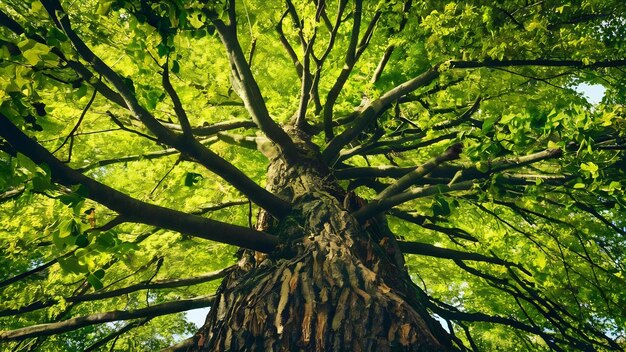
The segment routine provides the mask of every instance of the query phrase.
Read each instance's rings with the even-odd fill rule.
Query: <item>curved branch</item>
[[[197,345],[197,343],[200,338],[200,336],[196,334],[194,334],[194,335],[173,345],[161,350],[161,352],[186,352],[190,350],[192,348]]]
[[[235,201],[226,202],[222,203],[213,205],[206,205],[195,211],[191,212],[191,214],[197,215],[201,215],[206,213],[223,209],[234,206],[249,204],[249,200],[237,200]]]
[[[434,224],[437,222],[442,221],[446,221],[445,219],[437,217],[427,217],[423,215],[417,215],[399,210],[395,209],[391,209],[389,212],[390,215],[411,223],[415,224],[423,228],[445,234],[454,242],[457,243],[456,238],[462,239],[473,242],[478,242],[479,240],[463,229],[452,227],[446,227]],[[427,218],[431,222],[429,223],[424,222]]]
[[[410,139],[415,140],[419,140],[418,136],[412,136],[398,140],[384,141],[380,141],[346,150],[345,149],[341,151],[337,160],[342,161],[354,156],[355,155],[370,155],[383,154],[391,152],[395,152],[396,153],[419,149],[428,146],[447,140],[456,138],[458,134],[457,131],[445,134],[426,140],[421,140],[416,143],[406,144],[402,144],[402,140],[406,140]]]
[[[15,282],[19,281],[29,276],[40,272],[57,263],[58,259],[59,258],[55,258],[47,262],[32,269],[14,276],[7,279],[1,282],[0,283],[0,288],[10,285]],[[73,253],[73,251],[60,257],[61,258],[68,256]]]
[[[364,167],[350,167],[334,170],[333,173],[336,178],[341,180],[352,179],[370,178],[387,177],[397,178],[402,176],[415,169],[415,167],[400,167],[385,165],[380,166]]]
[[[247,136],[235,134],[231,134],[223,132],[219,132],[217,135],[218,139],[223,142],[232,145],[234,145],[253,150],[262,150],[261,146],[264,144],[269,142],[267,138],[262,136],[258,137],[252,136]]]
[[[283,28],[283,22],[286,16],[289,12],[288,8],[283,14],[278,22],[275,27],[276,30],[279,35],[279,39],[282,45],[291,59],[295,67],[297,73],[299,77],[302,77],[303,67],[299,60],[299,59],[293,48],[287,39],[284,33]]]
[[[162,67],[163,68],[162,79],[162,85],[172,101],[174,106],[174,110],[179,121],[182,130],[185,135],[189,138],[193,138],[193,133],[191,125],[189,119],[180,99],[176,91],[172,85],[169,76],[169,56],[168,59]]]
[[[325,104],[323,108],[323,115],[325,138],[328,142],[335,136],[332,127],[332,118],[334,105],[356,62],[357,56],[356,48],[359,37],[360,28],[362,13],[362,0],[355,0],[355,6],[353,16],[353,24],[351,32],[351,35],[345,58],[345,64],[337,79],[328,93]]]
[[[626,66],[626,59],[609,60],[605,60],[588,63],[586,63],[580,60],[561,60],[541,59],[519,60],[498,60],[487,59],[483,60],[477,60],[459,61],[453,60],[449,61],[450,68],[457,68],[461,69],[468,68],[476,68],[485,67],[489,68],[502,67],[541,66],[539,67],[558,67],[589,68],[593,69],[597,68],[618,67],[622,67]]]
[[[331,140],[322,154],[328,164],[332,164],[343,147],[349,143],[365,129],[386,109],[395,101],[407,94],[421,87],[428,85],[438,77],[444,69],[453,69],[511,67],[531,66],[548,67],[572,67],[582,69],[591,69],[611,67],[621,67],[626,66],[626,59],[606,60],[589,63],[576,60],[550,60],[546,59],[524,60],[486,60],[452,61],[435,65],[418,76],[401,84],[390,90],[363,108],[353,126],[347,129],[341,134]]]
[[[66,63],[68,67],[78,73],[84,82],[89,82],[100,94],[108,99],[112,102],[122,107],[127,108],[124,99],[116,92],[110,88],[100,80],[95,80],[92,72],[80,62],[68,59],[58,47],[52,46],[50,50],[54,54],[58,56],[61,60]],[[18,36],[23,35],[42,44],[47,45],[46,40],[32,31],[26,31],[21,25],[10,18],[7,14],[0,10],[0,24],[13,32]]]
[[[557,350],[562,351],[555,343],[556,337],[548,334],[541,330],[540,328],[528,325],[513,319],[497,316],[491,316],[483,313],[473,312],[463,312],[452,306],[440,302],[434,303],[428,300],[428,308],[438,315],[448,319],[458,320],[470,322],[486,322],[500,324],[508,326],[540,336],[551,346]]]
[[[356,0],[355,4],[353,24],[350,40],[346,54],[344,67],[327,95],[327,99],[323,108],[323,117],[325,137],[326,141],[330,141],[334,138],[333,125],[333,111],[334,105],[350,75],[357,61],[364,52],[369,44],[375,28],[382,15],[382,11],[376,11],[369,23],[360,41],[359,40],[360,29],[362,14],[362,1]]]
[[[94,67],[97,72],[110,81],[124,99],[126,105],[136,118],[142,121],[149,130],[161,141],[191,156],[198,162],[224,179],[246,195],[254,202],[279,218],[289,213],[290,206],[288,203],[273,195],[258,185],[237,168],[187,135],[181,136],[173,132],[163,125],[149,112],[139,104],[136,97],[126,84],[123,79],[97,56],[93,52],[72,29],[68,16],[63,10],[58,0],[44,0],[42,3],[52,19],[62,28],[80,55]],[[255,110],[259,101],[269,120],[268,114],[257,87],[258,96],[254,96]],[[290,142],[289,137],[275,123],[271,121]],[[243,59],[247,72],[251,75],[244,57]],[[290,152],[295,153],[295,148],[289,148]],[[246,81],[247,85],[253,82]],[[240,47],[239,52],[243,55]]]
[[[127,222],[137,222],[169,229],[193,236],[239,246],[264,252],[271,251],[277,242],[276,237],[266,233],[239,226],[208,219],[144,202],[131,197],[121,192],[88,177],[62,163],[41,146],[29,138],[9,121],[6,116],[0,113],[0,135],[4,138],[16,149],[38,164],[45,163],[51,170],[53,180],[67,186],[80,184],[87,189],[89,198],[102,204],[119,213]]]
[[[121,95],[126,105],[131,112],[140,119],[157,138],[165,142],[171,143],[176,140],[175,134],[159,123],[159,121],[142,106],[138,102],[136,97],[120,76],[97,56],[76,33],[72,28],[68,15],[64,10],[58,0],[43,0],[42,3],[49,15],[58,26],[63,30],[80,56],[88,62],[93,65],[94,69],[109,81]]]
[[[370,80],[372,84],[377,82],[381,75],[396,47],[395,44],[390,44],[386,49]],[[398,27],[392,29],[388,37],[392,36],[403,31],[408,21],[409,16],[409,12],[412,6],[412,0],[406,0],[403,7],[402,11],[403,15]]]
[[[55,323],[43,324],[7,331],[0,332],[0,341],[22,340],[26,338],[48,336],[74,330],[84,327],[97,324],[122,320],[130,320],[139,318],[152,317],[176,313],[211,306],[215,297],[214,295],[207,295],[189,299],[181,300],[159,304],[149,307],[130,311],[119,311],[119,310],[78,317]]]
[[[20,185],[10,189],[2,193],[0,193],[0,204],[20,196],[25,192],[26,188],[24,185]]]
[[[242,99],[246,108],[250,114],[253,120],[265,135],[276,144],[283,153],[287,159],[293,160],[297,159],[297,150],[293,142],[287,133],[272,119],[270,115],[259,87],[253,75],[237,38],[236,27],[231,24],[227,26],[219,19],[215,13],[211,13],[209,17],[215,26],[222,42],[226,49],[230,63],[231,69],[231,78],[233,82],[233,87],[235,91]],[[234,1],[231,2],[233,10],[230,11],[231,22],[234,21]]]

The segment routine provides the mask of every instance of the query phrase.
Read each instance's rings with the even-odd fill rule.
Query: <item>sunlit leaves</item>
[[[379,9],[383,14],[368,48],[354,68],[334,110],[336,117],[349,116],[388,90],[440,63],[440,78],[397,102],[348,147],[362,147],[382,131],[382,152],[349,158],[331,169],[353,166],[414,167],[444,151],[452,143],[463,142],[461,158],[451,163],[459,177],[477,177],[474,188],[461,192],[441,194],[405,203],[398,207],[418,219],[413,224],[390,217],[390,228],[403,239],[502,258],[522,265],[530,274],[517,268],[466,261],[468,271],[451,260],[417,256],[406,258],[413,279],[431,295],[465,311],[510,317],[552,333],[557,330],[527,298],[538,291],[542,298],[554,300],[577,317],[567,320],[579,328],[588,323],[617,336],[624,333],[624,318],[617,311],[626,304],[624,285],[624,112],[623,103],[626,92],[622,72],[615,69],[586,70],[557,67],[509,67],[454,70],[447,60],[576,59],[587,64],[624,56],[624,4],[618,0],[575,3],[550,1],[481,3],[474,1],[416,1],[405,14],[403,1],[364,2],[363,23],[367,23]],[[132,223],[101,231],[118,214],[90,201],[82,188],[54,186],[47,166],[36,164],[2,145],[4,153],[0,157],[0,193],[20,191],[19,197],[5,199],[0,206],[0,237],[2,280],[55,260],[59,263],[0,292],[0,302],[8,307],[23,307],[42,297],[60,299],[55,307],[15,319],[0,319],[3,329],[51,320],[70,306],[74,315],[146,305],[214,291],[216,282],[182,289],[151,291],[72,307],[61,299],[80,287],[108,290],[155,279],[186,277],[232,264],[234,248]],[[218,122],[250,118],[231,84],[231,65],[206,11],[227,21],[224,2],[104,0],[64,2],[76,30],[98,56],[120,75],[141,104],[167,127],[180,123],[161,84],[163,64],[170,63],[170,79],[194,127],[204,127]],[[74,168],[95,165],[86,174],[133,197],[186,212],[201,213],[203,209],[236,200],[238,204],[202,215],[246,227],[255,222],[259,209],[223,180],[179,153],[148,160],[137,156],[165,149],[127,109],[98,94],[72,139],[54,154]],[[70,135],[97,82],[111,87],[105,78],[82,79],[52,51],[61,50],[68,60],[94,70],[92,65],[79,59],[64,33],[53,25],[38,1],[6,1],[1,4],[28,32],[20,36],[0,28],[0,110],[49,151],[55,150]],[[237,34],[273,119],[286,124],[299,102],[300,80],[275,31],[284,9],[283,2],[237,1]],[[316,32],[315,55],[323,54],[331,35],[323,20],[316,20],[315,1],[293,1],[302,23],[286,16],[282,30],[300,60],[303,56],[300,33],[309,41]],[[172,342],[175,334],[191,331],[178,316],[154,321],[119,339],[118,350],[156,350]],[[467,325],[480,349],[546,349],[541,338],[493,324],[473,323]],[[211,142],[210,148],[260,184],[264,183],[268,159],[257,151],[219,142]],[[334,47],[320,71],[322,99],[344,66],[354,13],[344,15]],[[78,331],[46,342],[44,349],[82,350],[86,341],[101,338],[114,329],[111,325]],[[604,102],[593,107],[572,89],[585,82],[606,86]],[[548,149],[562,150],[562,157],[517,167],[521,157]],[[394,49],[380,78],[372,84],[371,78],[385,50]],[[429,174],[421,186],[459,182]],[[263,135],[255,128],[229,131],[249,138]],[[373,198],[377,191],[361,186],[355,190],[364,198]],[[311,106],[306,115],[312,125],[322,119]],[[494,165],[503,161],[515,167],[492,174]],[[326,1],[326,13],[332,23],[336,3]],[[479,99],[477,110],[467,118],[463,114]],[[130,130],[121,130],[107,112],[115,116]],[[426,143],[415,150],[397,150],[417,143]],[[390,183],[394,178],[379,178],[371,181]],[[502,288],[520,293],[517,300]],[[312,140],[324,149],[322,136]],[[31,32],[41,36],[43,43],[32,39]],[[511,272],[522,278],[522,283],[512,280]],[[467,232],[479,241],[460,236]],[[403,32],[399,22],[408,20]],[[455,325],[458,337],[464,332]]]

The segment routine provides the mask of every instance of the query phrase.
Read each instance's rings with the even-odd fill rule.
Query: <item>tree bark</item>
[[[237,269],[224,279],[205,325],[196,334],[190,351],[442,351],[454,349],[445,331],[430,317],[418,298],[415,288],[404,268],[396,242],[385,228],[384,220],[369,219],[363,226],[351,215],[350,202],[344,202],[348,197],[324,164],[318,151],[300,140],[298,149],[310,151],[297,164],[289,163],[279,156],[272,160],[268,172],[268,190],[294,205],[292,213],[278,222],[265,214],[259,217],[258,227],[279,237],[278,249],[266,256],[249,251],[242,251]]]

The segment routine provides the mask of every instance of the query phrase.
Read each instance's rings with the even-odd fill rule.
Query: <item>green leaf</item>
[[[194,186],[194,185],[200,181],[203,177],[201,174],[194,173],[192,172],[188,172],[185,177],[184,184],[185,186],[190,187]]]
[[[445,216],[443,217],[450,215],[451,211],[449,204],[443,197],[436,197],[433,202],[432,206],[431,206],[433,213],[434,217],[441,216]]]
[[[61,232],[58,228],[56,230],[52,231],[51,236],[52,234],[52,241],[55,246],[59,249],[64,249],[68,245],[66,239],[60,236]]]
[[[135,243],[129,242],[125,242],[118,245],[114,248],[115,253],[123,254],[131,252],[139,249],[139,246]]]
[[[187,18],[189,22],[189,24],[196,29],[198,29],[204,26],[206,20],[203,15],[199,12],[194,12],[196,13],[190,13]]]
[[[31,175],[35,174],[39,172],[43,172],[36,163],[35,163],[29,158],[26,155],[19,153],[17,155],[17,160],[21,170],[22,171],[26,174]]]
[[[106,272],[102,269],[100,269],[96,271],[93,274],[96,278],[101,279],[104,277],[105,273]]]
[[[597,178],[599,169],[597,165],[595,163],[591,162],[581,163],[581,170],[585,171],[590,173],[592,178]]]
[[[70,256],[65,258],[58,258],[58,262],[62,269],[68,272],[77,274],[86,273],[88,272],[88,267],[79,263],[78,259],[74,256]]]
[[[112,5],[115,1],[116,0],[100,0],[97,5],[96,10],[96,14],[101,16],[108,15]]]
[[[90,243],[88,238],[86,234],[82,234],[75,238],[75,245],[81,248],[87,247],[89,244]]]
[[[96,291],[101,289],[103,288],[103,284],[100,279],[93,274],[89,274],[87,277],[87,280]]]
[[[50,52],[50,47],[35,41],[31,39],[28,39],[17,44],[22,52],[23,57],[27,60],[29,64],[35,66],[41,61],[42,61],[41,56]]]
[[[480,161],[475,164],[476,169],[480,172],[485,173],[489,171],[489,164],[488,162]]]
[[[118,242],[117,235],[113,230],[111,230],[101,233],[96,236],[96,243],[106,249],[114,247],[117,243]]]

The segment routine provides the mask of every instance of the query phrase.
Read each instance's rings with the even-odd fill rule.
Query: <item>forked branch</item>
[[[235,17],[234,1],[229,1],[229,16],[231,24],[227,25],[218,17],[216,13],[209,13],[209,17],[215,26],[229,58],[231,69],[231,78],[235,92],[240,96],[243,101],[246,108],[254,121],[267,137],[275,143],[287,159],[293,160],[297,159],[297,150],[293,142],[287,133],[274,121],[270,115],[259,87],[251,71],[248,63],[238,40],[236,28],[233,24]]]
[[[349,143],[371,124],[383,112],[390,107],[392,103],[409,93],[421,87],[428,85],[438,78],[443,70],[454,69],[512,67],[534,66],[541,67],[570,67],[582,69],[592,69],[612,67],[626,67],[626,59],[600,61],[589,63],[577,60],[551,60],[545,59],[523,60],[488,60],[450,61],[435,65],[418,76],[403,83],[388,91],[362,108],[357,118],[351,127],[332,139],[322,154],[325,161],[332,165],[338,156],[342,148]]]
[[[80,184],[87,189],[89,198],[119,213],[125,221],[142,223],[181,232],[189,235],[239,246],[264,252],[271,251],[277,242],[276,237],[266,233],[193,215],[167,208],[140,201],[84,175],[62,163],[43,147],[29,138],[15,126],[11,122],[6,116],[0,114],[0,135],[5,139],[17,150],[25,155],[38,164],[44,163],[50,168],[53,181],[69,186]]]
[[[273,195],[258,185],[233,165],[205,147],[196,140],[186,135],[181,136],[167,128],[139,103],[135,95],[126,85],[123,79],[97,56],[76,33],[72,28],[67,13],[65,13],[58,0],[44,0],[42,3],[50,16],[55,22],[66,34],[80,56],[92,65],[96,71],[113,84],[120,94],[129,110],[156,136],[159,141],[171,146],[192,157],[203,166],[222,177],[236,188],[248,196],[251,200],[277,217],[282,217],[289,211],[290,207],[288,203]],[[240,47],[238,58],[242,60],[250,75],[249,68]],[[275,127],[291,142],[288,136],[274,123]],[[256,101],[260,98],[263,105],[262,98],[259,92]],[[187,126],[182,131],[191,129]],[[288,149],[295,153],[295,148]],[[275,129],[270,128],[271,132],[276,132]],[[264,110],[268,118],[267,110]]]

